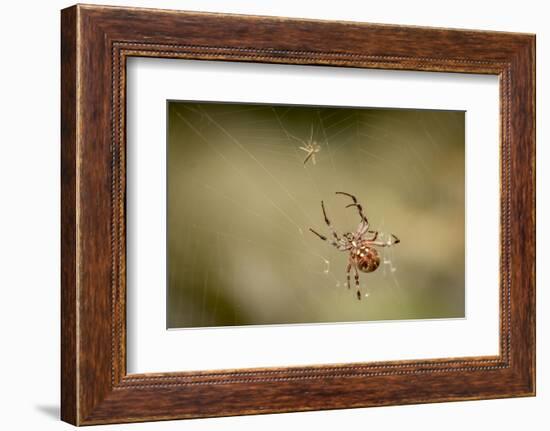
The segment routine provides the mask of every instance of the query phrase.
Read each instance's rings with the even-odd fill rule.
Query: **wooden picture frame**
[[[510,33],[307,20],[129,8],[78,5],[62,10],[61,42],[62,172],[62,232],[61,417],[65,422],[81,425],[360,407],[525,396],[534,396],[535,392],[535,35]],[[125,64],[130,56],[312,65],[401,70],[455,72],[499,75],[500,83],[501,170],[500,355],[494,356],[237,370],[143,374],[126,374],[125,193]]]

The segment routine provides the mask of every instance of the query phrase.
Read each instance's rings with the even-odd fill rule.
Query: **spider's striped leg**
[[[331,230],[332,234],[336,240],[336,241],[340,241],[340,239],[337,234],[335,230],[332,226],[327,216],[325,208],[324,203],[325,202],[321,201],[321,204],[325,222],[329,228]]]
[[[327,237],[324,237],[326,236],[320,234],[311,228],[309,230],[313,233],[315,234],[321,239],[325,241],[327,241]]]
[[[376,241],[379,235],[379,232],[377,231],[368,230],[368,225],[363,221],[362,220],[356,232],[356,235],[361,238],[365,237],[367,233],[372,235],[372,237],[370,238],[365,238],[367,241],[372,242]],[[400,240],[396,239],[396,243],[400,242],[398,241]]]
[[[352,207],[353,206],[357,207],[359,214],[361,218],[366,224],[368,229],[369,222],[368,221],[367,217],[364,215],[362,206],[360,204],[355,196],[345,192],[334,192],[337,194],[341,194],[350,197],[353,201],[353,203],[346,206],[346,208]]]
[[[343,247],[339,243],[333,240],[327,240],[329,239],[325,236],[317,232],[311,228],[309,228],[310,231],[316,235],[321,239],[324,241],[327,241],[332,245],[340,250]]]
[[[359,279],[359,275],[357,269],[357,268],[354,264],[355,278],[355,286],[357,290],[356,292],[358,301],[359,300],[361,300],[361,296]]]
[[[376,231],[369,230],[369,225],[363,220],[361,220],[357,229],[356,234],[361,237],[362,237],[367,233],[374,234],[374,236],[371,240],[371,241],[376,240],[377,237],[379,233],[380,232]]]
[[[346,271],[347,278],[347,282],[346,284],[348,289],[352,288],[351,287],[350,280],[350,273],[352,265],[351,263],[348,263]]]
[[[370,243],[375,246],[384,247],[389,247],[394,245],[400,243],[400,239],[395,236],[396,235],[390,234],[392,238],[393,239],[385,242],[381,241],[379,241],[369,240]]]

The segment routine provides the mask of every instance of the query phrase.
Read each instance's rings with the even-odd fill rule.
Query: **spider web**
[[[168,177],[168,327],[178,327],[333,322],[433,317],[434,311],[419,303],[427,294],[417,295],[419,288],[411,288],[411,278],[401,275],[401,250],[421,235],[424,242],[439,244],[435,234],[446,226],[435,229],[424,226],[418,235],[408,235],[410,222],[402,210],[422,205],[423,193],[439,192],[437,162],[449,159],[448,142],[456,140],[463,124],[463,113],[428,111],[173,102],[169,106]],[[354,194],[363,205],[372,229],[380,231],[380,239],[387,242],[393,232],[403,240],[394,247],[380,248],[381,268],[370,274],[359,273],[363,302],[355,299],[354,285],[346,289],[346,267],[349,253],[338,251],[309,232],[309,227],[328,235],[319,203],[324,200],[331,223],[339,233],[354,232],[360,220],[356,210],[345,207],[349,201],[335,195],[336,190]],[[312,139],[320,146],[314,165],[311,158],[304,164],[307,153],[301,149]],[[448,314],[454,296],[449,295],[437,304],[435,313]],[[405,259],[404,266],[408,272],[418,260]],[[464,172],[457,168],[451,181],[463,179]]]

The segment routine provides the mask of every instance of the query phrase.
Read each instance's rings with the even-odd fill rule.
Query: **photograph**
[[[168,100],[167,111],[167,329],[185,328],[323,323],[421,319],[465,318],[465,111],[229,103]]]

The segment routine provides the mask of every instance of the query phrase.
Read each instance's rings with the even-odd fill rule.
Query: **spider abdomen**
[[[366,273],[375,271],[379,267],[380,263],[380,259],[378,251],[374,247],[363,246],[362,247],[355,249],[352,257],[359,270]]]

